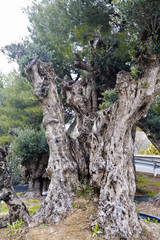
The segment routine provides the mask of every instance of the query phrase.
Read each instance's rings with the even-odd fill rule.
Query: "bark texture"
[[[56,222],[65,217],[72,208],[71,204],[72,200],[71,190],[73,185],[78,182],[77,165],[75,160],[70,153],[69,143],[65,132],[64,125],[64,110],[57,92],[56,81],[56,76],[52,67],[52,63],[44,63],[37,60],[32,67],[27,70],[28,79],[31,80],[34,87],[34,92],[37,97],[43,113],[43,125],[45,129],[46,138],[49,146],[50,155],[47,169],[47,173],[50,179],[50,183],[46,198],[41,207],[34,217],[34,221],[33,224],[41,223],[47,221],[52,222]]]
[[[134,145],[133,128],[136,124],[147,112],[154,97],[160,91],[160,86],[159,59],[154,55],[148,54],[148,59],[145,64],[145,69],[143,77],[137,81],[132,78],[129,73],[122,71],[118,74],[115,89],[118,96],[118,101],[110,108],[98,111],[97,102],[97,94],[94,87],[95,85],[94,70],[90,64],[85,62],[81,59],[76,59],[76,66],[91,72],[85,77],[74,82],[67,77],[61,79],[56,76],[50,63],[43,63],[37,60],[27,71],[28,78],[33,82],[35,94],[38,99],[43,112],[43,124],[46,132],[46,136],[50,150],[50,156],[47,171],[51,181],[49,188],[47,197],[40,210],[35,216],[35,221],[42,222],[46,220],[56,222],[67,214],[71,209],[71,185],[81,178],[100,189],[97,218],[95,222],[99,224],[104,233],[106,239],[112,239],[116,240],[125,239],[132,239],[135,233],[140,231],[134,202],[135,186],[135,179],[133,161],[133,153]],[[58,96],[56,88],[56,81],[60,83],[62,97],[70,106],[75,113],[77,126],[80,135],[75,139],[70,139],[65,135],[63,109]]]
[[[8,208],[9,214],[10,223],[15,222],[15,221],[21,219],[19,218],[23,218],[24,222],[25,222],[28,224],[31,219],[31,217],[26,207],[23,202],[19,199],[14,190],[12,186],[11,179],[7,170],[6,165],[5,154],[4,150],[0,147],[0,200],[2,200],[6,203]]]

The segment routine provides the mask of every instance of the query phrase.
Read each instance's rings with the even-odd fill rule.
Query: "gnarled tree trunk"
[[[30,223],[31,217],[26,207],[23,202],[19,199],[14,190],[12,186],[11,179],[7,170],[6,166],[5,153],[3,149],[1,147],[0,149],[0,200],[3,200],[7,205],[9,213],[9,218],[11,223],[17,221],[15,220],[19,220],[21,217],[28,225],[29,221]]]
[[[94,73],[95,69],[89,64],[80,59],[76,61],[76,66],[84,69],[90,72],[86,77],[75,82],[67,78],[59,79],[55,74],[50,63],[43,63],[39,61],[35,61],[33,65],[27,71],[28,78],[33,82],[35,94],[38,99],[43,112],[44,118],[43,122],[50,151],[50,157],[47,171],[51,181],[49,188],[47,197],[40,210],[35,216],[35,222],[41,222],[47,220],[56,222],[67,214],[71,209],[71,185],[78,180],[78,174],[93,185],[100,189],[98,208],[98,212],[96,221],[103,230],[106,239],[131,239],[135,233],[140,230],[134,204],[135,184],[135,179],[133,163],[133,140],[132,131],[133,127],[146,113],[154,97],[160,89],[159,82],[159,59],[155,56],[148,56],[148,61],[146,64],[143,78],[138,81],[133,80],[129,73],[122,71],[118,74],[115,88],[118,96],[118,100],[111,108],[97,111],[97,95],[94,89]],[[65,134],[64,128],[63,111],[56,89],[56,80],[60,83],[61,91],[63,99],[68,103],[75,112],[77,125],[79,136],[74,140],[69,140]]]
[[[45,129],[46,138],[49,146],[50,155],[47,169],[47,173],[50,179],[50,183],[46,199],[42,204],[40,209],[34,217],[34,222],[35,224],[47,221],[52,222],[56,222],[61,219],[65,217],[72,208],[71,204],[72,202],[72,197],[71,193],[72,187],[78,180],[77,168],[77,164],[75,160],[70,153],[70,149],[68,139],[65,132],[64,125],[64,110],[57,92],[56,81],[56,76],[52,67],[52,63],[43,63],[37,60],[32,67],[28,69],[28,78],[32,81],[34,88],[34,92],[37,97],[43,113],[43,125]]]

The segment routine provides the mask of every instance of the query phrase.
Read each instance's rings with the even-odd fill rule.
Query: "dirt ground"
[[[6,229],[0,229],[0,240],[68,240],[92,240],[90,239],[99,240],[106,240],[103,238],[103,234],[97,235],[96,237],[92,238],[93,233],[91,229],[91,225],[94,220],[96,216],[97,207],[96,198],[94,197],[89,200],[81,198],[74,198],[74,208],[73,213],[69,215],[66,219],[55,225],[48,223],[29,229],[27,229],[23,224],[16,233],[10,233],[6,232]],[[140,179],[139,177],[137,183],[138,189],[142,188],[142,191],[137,192],[138,195],[144,195],[155,192],[160,191],[160,175],[155,178],[150,174],[140,174]],[[160,224],[158,223],[147,222],[143,220],[140,220],[140,224],[142,228],[142,234],[140,238],[137,238],[137,240],[160,240]],[[142,202],[138,204],[136,202],[137,212],[141,212],[153,215],[160,216],[160,206],[155,205],[151,200],[150,202]],[[27,200],[28,207],[29,206],[35,205],[43,199],[37,199],[35,200]],[[1,218],[3,214],[0,213]],[[147,191],[143,191],[145,188]],[[26,200],[23,201],[26,202]]]

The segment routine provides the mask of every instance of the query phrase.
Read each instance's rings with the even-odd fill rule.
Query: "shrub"
[[[27,129],[19,131],[18,135],[12,143],[11,146],[11,152],[13,156],[16,156],[22,159],[27,159],[32,158],[35,154],[39,154],[43,152],[47,152],[49,151],[47,142],[46,141],[44,130],[42,127],[39,132],[33,129],[28,129],[27,127]]]

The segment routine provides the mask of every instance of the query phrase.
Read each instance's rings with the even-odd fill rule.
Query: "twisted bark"
[[[77,164],[74,158],[70,153],[69,142],[67,137],[65,133],[64,124],[64,110],[57,92],[56,81],[56,76],[52,67],[52,63],[44,63],[38,60],[37,60],[32,67],[27,69],[27,74],[28,78],[32,83],[34,87],[34,92],[37,97],[43,113],[43,125],[45,129],[46,138],[49,146],[50,155],[47,169],[47,173],[50,179],[50,183],[46,198],[41,207],[39,211],[34,215],[34,220],[31,225],[35,224],[45,222],[45,221],[56,222],[65,217],[72,208],[71,204],[72,202],[72,197],[71,193],[72,187],[78,180],[77,168]]]
[[[116,91],[118,95],[118,101],[110,110],[109,116],[106,111],[106,118],[110,116],[111,116],[107,124],[107,130],[106,128],[104,149],[106,164],[104,176],[101,182],[101,187],[99,200],[97,221],[105,232],[105,239],[131,239],[135,233],[139,228],[134,204],[135,184],[134,168],[132,160],[134,147],[133,147],[132,128],[147,112],[153,100],[155,91],[157,91],[157,82],[159,71],[159,62],[158,60],[147,65],[143,78],[139,80],[139,86],[131,77],[128,73],[121,71],[117,76]],[[143,86],[144,79],[147,83],[146,87]]]
[[[113,106],[108,109],[97,111],[97,97],[94,88],[95,80],[92,72],[84,78],[75,82],[68,79],[69,78],[60,79],[56,76],[50,63],[44,63],[37,61],[27,71],[28,78],[31,80],[34,86],[34,92],[38,99],[43,112],[44,117],[43,122],[50,151],[50,156],[47,171],[51,181],[46,199],[42,205],[41,209],[35,216],[34,221],[39,222],[49,221],[56,222],[66,216],[71,209],[71,189],[72,183],[78,182],[78,175],[83,177],[84,179],[100,189],[100,193],[98,207],[98,212],[96,221],[103,230],[106,239],[112,239],[116,240],[123,239],[132,239],[135,233],[140,230],[134,204],[135,184],[135,179],[133,161],[133,127],[147,112],[154,97],[160,90],[159,83],[160,77],[159,64],[159,60],[157,56],[151,56],[145,66],[144,76],[137,81],[133,80],[129,73],[122,71],[118,74],[115,88],[118,96],[118,100]],[[80,135],[75,140],[67,138],[64,129],[64,122],[63,109],[58,96],[56,88],[56,80],[60,83],[62,97],[71,107],[75,111],[77,126]]]

